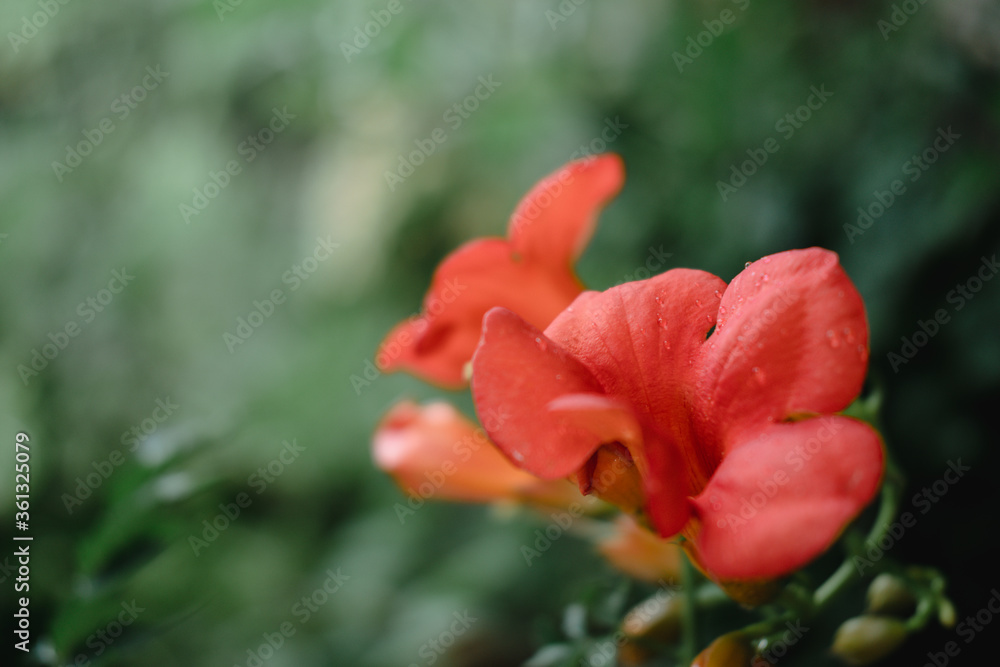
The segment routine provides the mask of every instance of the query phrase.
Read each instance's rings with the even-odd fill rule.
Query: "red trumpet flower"
[[[695,563],[719,581],[766,579],[790,573],[823,552],[875,494],[883,472],[881,437],[866,423],[836,414],[858,395],[868,366],[868,330],[862,299],[832,252],[813,248],[779,253],[752,263],[727,286],[720,278],[701,271],[678,269],[602,292],[584,292],[544,330],[503,307],[488,311],[473,362],[473,395],[479,414],[505,414],[503,423],[487,424],[488,435],[515,465],[546,480],[575,475],[582,490],[613,499],[640,499],[640,510],[663,537],[682,534]]]
[[[621,189],[625,171],[619,156],[607,154],[572,162],[537,184],[518,206],[510,220],[507,239],[487,238],[472,241],[453,252],[439,265],[425,298],[421,316],[399,323],[383,341],[376,358],[377,365],[386,372],[403,369],[433,383],[450,388],[460,388],[466,384],[464,368],[472,356],[479,339],[483,315],[492,307],[501,306],[517,313],[533,326],[544,327],[584,290],[572,268],[591,237],[599,210]]]

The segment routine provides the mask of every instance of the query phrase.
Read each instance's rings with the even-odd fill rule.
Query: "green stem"
[[[906,621],[906,628],[909,633],[912,633],[923,628],[933,616],[937,610],[938,606],[938,598],[928,594],[921,595],[916,611],[912,617]]]
[[[902,492],[902,476],[892,463],[887,460],[885,478],[882,491],[880,507],[874,523],[863,543],[868,544],[877,543],[880,538],[884,536],[897,513]],[[815,592],[813,600],[817,610],[821,609],[861,576],[854,566],[853,560],[849,554],[847,559],[840,566]]]

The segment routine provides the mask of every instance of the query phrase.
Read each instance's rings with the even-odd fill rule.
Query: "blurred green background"
[[[416,311],[437,261],[475,235],[500,235],[520,195],[573,156],[607,148],[625,157],[626,189],[605,213],[578,270],[586,284],[600,290],[634,276],[654,248],[670,254],[669,265],[707,269],[728,279],[763,254],[815,244],[836,250],[866,300],[872,333],[871,379],[885,394],[884,433],[915,491],[937,479],[957,457],[973,468],[892,549],[900,559],[935,565],[948,573],[960,618],[983,607],[1000,578],[995,569],[996,412],[1000,390],[1000,281],[989,282],[959,311],[947,296],[1000,248],[1000,9],[988,0],[927,1],[891,4],[850,0],[718,0],[617,3],[581,0],[467,3],[192,0],[102,3],[15,0],[0,7],[0,361],[0,435],[9,447],[0,464],[0,517],[13,527],[13,437],[22,430],[31,435],[31,623],[34,651],[24,664],[185,665],[267,665],[518,665],[546,642],[559,640],[564,607],[624,581],[573,537],[562,540],[528,568],[518,549],[542,523],[530,513],[500,516],[489,509],[430,503],[401,523],[393,507],[403,496],[370,462],[369,437],[378,417],[399,398],[442,395],[409,377],[388,376],[357,384],[388,327]],[[940,307],[953,316],[913,359],[894,369],[887,359]],[[724,201],[718,185],[771,136],[781,147]],[[832,628],[814,630],[781,664],[834,664],[825,654]],[[896,664],[917,664],[955,634],[938,628],[909,641]],[[898,178],[907,188],[861,235],[845,230]],[[446,137],[401,184],[385,178],[438,128]],[[912,181],[904,166],[948,128],[960,136]],[[806,102],[814,85],[833,93],[789,137],[779,122]],[[477,620],[443,656],[425,649],[466,609]],[[245,493],[251,502],[209,543],[204,526]],[[97,636],[132,601],[142,612],[112,643]],[[499,84],[472,112],[448,112],[479,87],[481,77]],[[277,288],[285,297],[256,328],[237,328]],[[322,589],[333,572],[342,586],[306,615],[300,601]],[[14,572],[6,559],[1,570],[5,619],[13,612]],[[287,622],[295,631],[273,655],[257,650]],[[953,662],[972,665],[991,638],[980,638]],[[609,122],[622,128],[604,147],[597,140]],[[319,238],[338,246],[313,263]],[[286,440],[302,450],[277,465]],[[113,271],[133,276],[120,290]]]

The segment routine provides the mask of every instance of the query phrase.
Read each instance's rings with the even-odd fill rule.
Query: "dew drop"
[[[745,269],[751,267],[749,266],[753,263],[749,261],[748,260],[745,264]]]
[[[547,344],[540,336],[535,338],[536,345],[540,351],[547,351]]]
[[[669,341],[664,340],[663,342],[665,349],[670,350],[671,348]]]
[[[726,314],[726,309],[724,306],[720,306],[719,310],[718,312],[720,317],[724,317]]]
[[[838,348],[841,344],[839,339],[836,334],[833,330],[828,330],[826,333],[829,343],[832,348]]]
[[[767,275],[766,273],[762,275],[762,278],[763,282],[768,282],[769,278],[768,273]]]
[[[662,317],[658,317],[657,320],[660,327],[665,330],[668,328],[668,324]]]
[[[753,367],[752,372],[758,384],[762,385],[765,384],[766,378],[766,373],[758,367]]]
[[[848,326],[843,329],[843,333],[848,344],[851,344],[855,343],[855,337],[852,331]]]
[[[721,299],[722,297],[722,295],[720,291],[719,290],[715,290],[714,293],[717,298]]]
[[[512,456],[518,461],[522,461],[525,459],[524,458],[523,454],[517,451],[512,451]]]
[[[762,260],[763,263],[768,263],[772,260],[771,259],[768,255],[768,257],[764,257]]]
[[[858,345],[857,350],[862,361],[866,363],[869,357],[869,352],[867,348],[863,345]]]
[[[696,299],[695,302],[696,306],[700,307],[702,304],[701,300],[700,299]]]

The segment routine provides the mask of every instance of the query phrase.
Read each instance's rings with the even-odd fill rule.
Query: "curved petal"
[[[634,512],[642,509],[647,505],[644,480],[649,478],[642,429],[632,409],[628,406],[602,395],[592,394],[567,394],[557,398],[548,404],[549,413],[588,431],[600,446],[576,475],[580,491],[585,494],[592,493],[627,512]]]
[[[473,358],[472,392],[478,414],[496,414],[502,417],[486,425],[489,434],[497,445],[517,466],[545,479],[564,477],[580,469],[602,442],[591,430],[572,424],[572,420],[549,410],[550,402],[564,394],[601,394],[600,385],[583,365],[537,329],[509,310],[496,308],[488,312],[483,322],[482,339]]]
[[[553,506],[564,507],[581,498],[572,485],[562,480],[546,482],[514,467],[493,445],[482,430],[447,403],[435,402],[422,406],[404,400],[392,407],[379,424],[373,437],[373,457],[378,467],[392,475],[400,487],[411,496],[470,502],[488,502],[517,499],[529,500]]]
[[[538,326],[546,326],[580,291],[580,286],[567,270],[561,275],[549,275],[540,267],[515,259],[508,241],[493,238],[477,240],[464,245],[446,258],[436,270],[430,289],[425,297],[421,316],[397,326],[382,343],[376,358],[379,368],[386,372],[405,369],[424,379],[449,388],[460,388],[465,385],[464,366],[471,358],[479,339],[483,315],[492,307],[501,306],[511,309]]]
[[[592,235],[599,212],[620,190],[624,181],[624,166],[620,157],[614,154],[603,154],[571,162],[538,183],[518,205],[509,223],[508,235],[513,249],[527,260],[549,268],[554,273],[567,271],[582,252]]]
[[[563,395],[549,404],[550,412],[564,417],[568,423],[588,431],[598,444],[619,443],[627,449],[636,465],[634,470],[627,466],[623,468],[617,456],[599,456],[606,447],[601,447],[595,457],[578,474],[588,476],[581,483],[581,489],[595,487],[599,496],[628,511],[643,506],[660,535],[667,537],[677,534],[691,515],[686,500],[690,489],[684,459],[676,442],[663,436],[655,426],[635,414],[625,403],[607,397],[589,394]],[[619,502],[630,498],[638,498],[639,502]]]
[[[673,269],[650,279],[624,284],[600,293],[588,292],[581,295],[548,326],[546,334],[583,363],[597,379],[608,395],[634,407],[646,427],[645,437],[672,444],[680,453],[681,466],[689,477],[684,488],[698,490],[705,484],[721,458],[712,441],[701,439],[693,429],[690,409],[696,402],[691,374],[706,335],[713,325],[725,282],[703,271]],[[679,466],[669,446],[665,445],[647,455],[656,466],[651,475],[653,484]],[[675,487],[671,481],[662,485],[664,492]]]
[[[701,494],[691,502],[701,524],[694,537],[699,560],[713,576],[723,579],[751,579],[781,576],[799,568],[826,550],[877,491],[883,472],[883,449],[879,435],[866,423],[846,417],[833,416],[773,425],[760,431],[757,438],[738,447],[727,456]]]
[[[782,252],[756,261],[734,278],[722,297],[716,329],[705,344],[699,366],[698,391],[702,405],[715,425],[724,425],[722,433],[711,424],[703,424],[728,446],[743,439],[739,432],[804,413],[831,413],[845,408],[860,391],[866,372],[868,356],[868,328],[862,299],[841,266],[835,253],[818,248]]]

